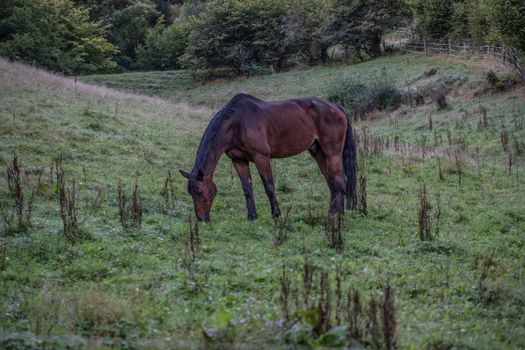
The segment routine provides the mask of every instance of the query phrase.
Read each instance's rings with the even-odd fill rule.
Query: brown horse
[[[213,178],[215,168],[223,152],[232,160],[234,167],[240,178],[246,199],[249,220],[256,219],[256,210],[253,196],[249,162],[254,162],[260,175],[271,204],[272,214],[275,218],[280,215],[271,168],[271,159],[289,157],[308,150],[314,158],[326,180],[331,193],[330,212],[335,213],[344,212],[344,196],[346,192],[348,208],[356,208],[356,148],[350,120],[340,107],[333,103],[315,97],[277,101],[264,101],[247,94],[238,94],[216,114],[209,124],[200,143],[192,173],[179,170],[188,180],[188,191],[192,197],[197,218],[201,221],[209,221],[211,207],[217,191]]]

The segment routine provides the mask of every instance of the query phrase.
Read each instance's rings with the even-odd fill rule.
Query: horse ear
[[[203,172],[202,170],[198,170],[197,177],[198,180],[202,180],[204,176]]]
[[[183,170],[179,169],[180,174],[184,177],[188,179],[189,179],[190,175],[191,174]]]

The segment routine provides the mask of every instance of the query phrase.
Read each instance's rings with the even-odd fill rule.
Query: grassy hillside
[[[139,92],[176,101],[184,101],[194,105],[204,105],[215,108],[227,102],[235,93],[242,91],[266,99],[282,99],[300,96],[322,95],[328,86],[339,79],[352,78],[367,80],[380,78],[385,71],[391,79],[397,82],[403,82],[433,67],[440,67],[443,72],[468,75],[480,71],[475,67],[459,62],[434,58],[426,58],[404,55],[397,55],[381,58],[352,66],[314,67],[310,69],[301,71],[292,71],[275,74],[229,80],[217,80],[210,82],[193,82],[190,73],[186,71],[150,72],[130,73],[115,75],[96,75],[81,77],[85,81],[125,90]]]
[[[346,294],[357,289],[362,297],[364,314],[372,297],[381,298],[388,280],[395,296],[396,344],[402,349],[497,348],[524,348],[525,194],[524,155],[513,149],[513,142],[524,142],[525,89],[521,86],[503,94],[483,93],[486,64],[398,55],[353,66],[327,67],[194,86],[185,72],[145,73],[90,77],[86,80],[150,95],[134,95],[55,76],[24,66],[0,61],[0,166],[6,169],[16,151],[22,163],[25,201],[36,186],[31,224],[27,230],[3,230],[0,257],[0,347],[9,348],[143,348],[254,347],[291,348],[300,346],[343,345],[348,330],[339,326],[319,338],[310,325],[319,321],[318,301],[326,287],[318,287],[324,270],[331,282],[332,322],[338,316],[346,326]],[[377,79],[386,75],[401,86],[414,88],[431,80],[459,77],[458,83],[448,97],[449,108],[438,111],[433,103],[369,115],[367,121],[356,122],[366,179],[368,216],[359,212],[347,213],[342,251],[329,247],[322,222],[328,203],[328,190],[314,162],[307,154],[274,162],[280,208],[291,208],[287,224],[273,222],[261,182],[255,179],[254,190],[259,219],[247,223],[243,194],[237,177],[225,156],[220,162],[215,178],[219,191],[212,213],[212,222],[199,226],[200,243],[192,259],[189,218],[192,214],[192,204],[177,168],[190,169],[202,132],[213,113],[235,93],[242,90],[266,98],[285,98],[301,95],[324,95],[325,88],[342,77]],[[76,179],[79,223],[83,237],[72,243],[63,238],[56,175],[49,165],[62,158],[68,187]],[[118,214],[117,185],[124,182],[128,197],[137,180],[144,214],[141,227],[122,229]],[[424,182],[427,189],[434,241],[421,241],[418,234],[419,189]],[[9,188],[5,170],[0,177],[1,216],[16,221],[16,201]],[[304,297],[304,268],[312,264],[316,275],[308,297]],[[354,337],[354,345],[381,346],[367,334]],[[165,180],[169,170],[173,175],[173,196],[166,201]],[[508,133],[512,165],[500,139],[504,128]],[[286,299],[290,318],[296,322],[283,322],[283,304]],[[437,67],[437,75],[427,78],[423,73]],[[279,231],[286,236],[282,244],[275,244]],[[487,124],[478,124],[485,109]],[[283,293],[289,281],[292,291]],[[341,294],[335,285],[341,280]],[[439,215],[439,235],[435,232]]]

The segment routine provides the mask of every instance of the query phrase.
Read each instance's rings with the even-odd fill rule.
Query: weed
[[[290,286],[291,282],[288,275],[286,271],[287,270],[285,265],[283,262],[281,269],[281,274],[279,279],[280,289],[280,295],[279,299],[282,313],[285,320],[290,320],[289,302],[290,296]]]
[[[378,312],[378,303],[373,296],[369,301],[367,311],[366,309],[365,332],[366,336],[365,341],[370,344],[372,348],[376,349],[380,349],[380,327],[377,316]]]
[[[335,278],[331,278],[331,273],[325,270],[316,271],[306,258],[303,264],[303,295],[309,295],[303,304],[296,303],[293,310],[291,300],[297,288],[290,276],[290,272],[283,263],[281,267],[281,273],[279,277],[280,290],[279,301],[284,319],[291,325],[298,323],[306,323],[310,333],[316,340],[317,344],[325,344],[326,336],[333,333],[339,326],[345,325],[347,331],[341,344],[350,344],[356,341],[376,349],[393,349],[396,345],[395,335],[397,322],[395,312],[395,304],[393,292],[389,281],[384,285],[382,298],[378,299],[374,297],[370,298],[366,308],[362,308],[361,295],[358,289],[348,289],[348,282],[345,278],[340,265],[336,265]],[[343,302],[343,293],[347,288],[346,302]],[[313,308],[310,302],[313,297],[316,301]],[[317,279],[316,289],[314,283]],[[342,314],[346,316],[344,320]]]
[[[181,260],[182,267],[184,268],[190,281],[193,285],[194,289],[199,291],[203,291],[206,285],[207,275],[204,276],[204,280],[201,280],[196,262],[201,244],[201,240],[199,232],[199,226],[198,221],[193,221],[191,214],[188,217],[188,234],[185,243],[185,253]]]
[[[302,275],[303,289],[303,293],[304,305],[309,309],[310,301],[310,295],[311,295],[314,283],[314,267],[309,261],[307,256],[304,257]]]
[[[440,192],[437,192],[435,196],[436,200],[435,213],[434,211],[435,229],[435,235],[439,237],[440,230],[440,226],[442,211],[441,196]]]
[[[396,344],[395,342],[396,322],[394,304],[395,304],[391,286],[388,280],[387,283],[384,287],[383,292],[383,298],[380,306],[381,310],[382,325],[383,331],[383,336],[385,348],[389,350],[394,349]]]
[[[164,185],[160,193],[163,200],[163,210],[165,214],[169,215],[173,213],[175,209],[175,202],[176,198],[174,188],[174,184],[171,172],[172,171],[168,170],[167,176],[164,182]]]
[[[188,233],[188,240],[186,246],[188,252],[191,257],[192,261],[196,260],[199,248],[201,244],[201,241],[199,233],[199,226],[198,221],[193,222],[191,214],[188,217],[189,230]]]
[[[57,171],[57,182],[59,185],[59,195],[60,213],[63,225],[63,237],[68,242],[73,243],[84,237],[84,235],[78,221],[76,197],[76,182],[74,177],[72,181],[72,187],[68,190],[64,172],[61,161],[57,161],[56,167]]]
[[[431,206],[427,198],[426,184],[425,186],[424,182],[420,187],[418,194],[419,196],[418,223],[419,221],[419,237],[421,241],[429,241],[433,240],[432,232],[431,231],[431,227],[430,212]]]
[[[142,216],[143,212],[140,198],[139,191],[138,179],[136,179],[134,187],[132,194],[131,202],[128,200],[124,186],[120,180],[117,186],[117,190],[119,213],[119,219],[124,230],[132,227],[136,228],[140,228],[142,221]]]
[[[479,116],[478,125],[478,129],[487,128],[489,124],[488,111],[488,109],[482,105],[480,104],[478,108]]]
[[[512,136],[512,142],[514,151],[517,156],[518,156],[525,152],[525,143],[524,141],[520,141],[517,135],[513,133]]]
[[[285,218],[277,218],[274,222],[275,227],[277,232],[274,237],[274,246],[277,247],[281,245],[288,239],[289,223],[290,217],[290,213],[292,209],[292,206],[289,206],[286,210],[284,217]]]
[[[500,132],[500,139],[502,147],[504,152],[509,152],[509,134],[505,127]]]
[[[347,302],[347,315],[349,335],[349,339],[361,339],[361,329],[359,321],[361,317],[362,310],[360,298],[360,294],[358,290],[353,290],[348,293]]]
[[[6,236],[0,236],[0,271],[4,271],[7,265],[7,250],[9,243],[9,242]]]
[[[313,330],[314,334],[317,336],[327,332],[331,328],[332,322],[332,300],[331,285],[328,273],[322,270],[319,282],[319,294],[317,310],[317,322]]]
[[[363,159],[360,166],[359,185],[358,200],[359,198],[359,211],[365,216],[367,216],[368,212],[367,207],[367,194],[366,181],[366,177],[365,164]]]
[[[323,222],[323,215],[319,213],[319,211],[315,209],[312,203],[311,198],[308,203],[308,208],[306,222],[310,227],[313,230],[315,226],[316,226]]]
[[[2,214],[5,230],[7,234],[13,234],[26,231],[32,227],[31,221],[33,208],[33,203],[38,187],[34,190],[31,191],[27,201],[24,200],[24,190],[22,182],[22,167],[17,155],[15,152],[12,162],[7,168],[7,178],[8,190],[11,196],[14,197],[16,218],[17,219],[15,224],[14,215],[9,213],[6,209],[2,208],[1,215]]]
[[[340,213],[328,213],[325,219],[324,228],[324,234],[329,246],[330,247],[340,251],[344,249],[345,242],[344,239],[344,215]]]
[[[443,180],[445,179],[444,176],[443,171],[441,165],[441,158],[438,157],[437,159],[438,167],[438,176],[439,180]]]

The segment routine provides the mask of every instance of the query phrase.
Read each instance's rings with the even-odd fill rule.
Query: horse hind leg
[[[341,155],[336,155],[327,157],[327,161],[328,173],[327,180],[331,193],[331,200],[330,213],[344,213],[344,199],[346,191],[346,183],[347,179],[344,173],[342,159]]]
[[[344,174],[342,157],[336,153],[332,155],[327,155],[318,141],[316,141],[310,146],[309,151],[316,161],[321,171],[325,178],[331,194],[330,209],[330,213],[335,213],[344,212],[344,197],[346,185],[346,178]]]

